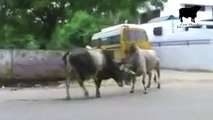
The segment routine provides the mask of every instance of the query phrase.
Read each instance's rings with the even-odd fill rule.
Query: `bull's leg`
[[[149,81],[148,82],[147,88],[150,88],[152,75],[152,72],[148,72]]]
[[[89,97],[89,93],[84,85],[83,80],[81,80],[78,82],[81,88],[83,89],[85,97]]]
[[[157,79],[157,88],[160,89],[161,88],[160,81],[160,68],[158,66],[157,70],[156,68],[157,74],[155,75]]]
[[[157,88],[160,89],[161,87],[160,81],[160,77],[158,77],[157,84]]]
[[[153,79],[156,84],[157,84],[157,76],[158,75],[154,74],[154,78]]]
[[[158,83],[157,88],[160,89],[161,87],[159,80]]]
[[[146,72],[144,72],[143,75],[142,82],[144,89],[144,94],[147,94],[147,89],[145,84]]]
[[[130,93],[134,93],[135,84],[136,80],[136,77],[133,77],[132,82],[132,86],[130,92]]]
[[[183,22],[182,16],[181,18],[180,16],[180,21]]]
[[[195,18],[191,18],[191,22],[194,22],[195,24]]]
[[[69,100],[70,98],[69,88],[70,86],[70,77],[69,77],[65,80],[66,88],[66,99]]]
[[[157,88],[160,89],[160,78],[156,73],[154,77],[154,81],[157,85]]]
[[[99,91],[102,80],[100,80],[96,78],[95,77],[96,90],[96,97],[99,98],[101,97],[100,91]]]

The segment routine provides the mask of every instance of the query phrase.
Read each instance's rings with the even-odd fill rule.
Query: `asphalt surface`
[[[84,98],[83,91],[79,88],[74,88],[70,89],[72,100],[65,100],[65,88],[27,88],[16,91],[11,91],[8,88],[0,89],[0,120],[71,120],[144,120],[213,120],[213,78],[212,73],[185,72],[169,71],[162,71],[162,89],[158,90],[154,84],[152,84],[152,88],[149,89],[147,95],[143,94],[143,89],[140,81],[139,80],[134,94],[129,94],[130,87],[121,88],[116,86],[106,86],[101,88],[102,98],[95,98],[95,88],[91,86],[87,87],[90,93],[90,98],[88,99]]]

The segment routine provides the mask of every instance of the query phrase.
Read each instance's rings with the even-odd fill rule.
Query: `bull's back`
[[[185,18],[191,17],[195,17],[197,12],[195,9],[191,8],[182,8],[180,9],[179,10],[179,18],[182,17],[187,17]]]
[[[73,65],[71,66],[75,68],[78,73],[85,76],[86,75],[91,75],[95,73],[96,72],[96,68],[93,60],[91,55],[90,54],[87,49],[82,48],[79,48],[72,50],[72,53],[69,58],[70,64]]]
[[[88,51],[91,57],[94,62],[95,68],[96,66],[97,71],[99,71],[103,69],[105,63],[105,59],[104,55],[103,55],[101,50],[90,50]]]
[[[146,67],[147,71],[149,71],[153,69],[154,68],[155,68],[157,61],[158,57],[156,52],[153,50],[143,50],[142,53],[145,57],[146,63]]]

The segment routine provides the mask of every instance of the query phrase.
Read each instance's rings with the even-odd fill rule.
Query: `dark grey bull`
[[[142,84],[144,88],[144,92],[146,95],[147,91],[147,88],[149,88],[151,83],[151,79],[154,74],[154,80],[157,84],[157,86],[160,90],[160,60],[157,55],[155,51],[153,50],[145,50],[140,48],[136,45],[135,44],[131,44],[129,48],[129,51],[127,55],[126,61],[125,61],[123,66],[122,69],[126,69],[126,71],[128,71],[133,74],[134,74],[134,77],[132,79],[132,87],[130,93],[134,93],[135,83],[137,75],[138,76],[143,76],[142,80]],[[145,81],[146,75],[147,73],[149,77],[149,81],[148,86],[145,86]],[[126,80],[128,80],[127,78]]]
[[[179,18],[182,23],[183,21],[182,17],[189,18],[187,17],[191,17],[191,21],[195,23],[195,19],[197,16],[197,12],[200,10],[201,6],[196,5],[190,8],[180,8],[179,11]]]
[[[70,95],[69,90],[70,80],[77,80],[80,86],[84,91],[85,97],[87,97],[90,95],[84,85],[84,81],[90,78],[93,78],[96,86],[96,97],[101,97],[101,95],[99,89],[101,85],[102,80],[106,80],[112,77],[121,88],[123,85],[123,80],[127,77],[123,74],[127,74],[127,73],[119,69],[119,65],[114,62],[108,54],[104,50],[92,49],[80,48],[76,48],[69,52],[66,52],[64,56],[63,57],[64,64],[65,64],[68,75],[68,77],[66,81],[66,87],[67,99],[70,99]]]

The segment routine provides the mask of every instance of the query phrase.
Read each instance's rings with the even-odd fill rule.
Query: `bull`
[[[142,84],[144,88],[144,94],[147,94],[147,88],[149,88],[151,83],[151,79],[154,74],[154,80],[156,84],[157,82],[157,88],[161,89],[160,88],[160,60],[155,51],[153,50],[145,50],[140,48],[136,45],[135,44],[131,44],[129,48],[129,53],[128,51],[127,57],[122,67],[122,69],[123,69],[128,72],[133,74],[134,75],[131,80],[132,82],[132,86],[130,92],[130,93],[134,93],[134,92],[136,77],[142,76]],[[149,81],[149,82],[147,86],[146,87],[145,82],[146,76],[148,73]],[[124,80],[128,80],[130,79],[126,79]]]
[[[123,87],[123,82],[125,78],[125,74],[130,74],[119,68],[120,64],[115,63],[105,50],[97,49],[77,48],[65,53],[63,57],[63,60],[66,68],[67,74],[66,85],[66,89],[67,99],[70,99],[70,95],[69,91],[70,83],[71,80],[77,80],[81,88],[83,89],[85,97],[89,97],[89,93],[85,87],[84,85],[84,81],[89,79],[90,77],[94,80],[96,88],[96,96],[97,98],[101,97],[100,91],[99,91],[101,84],[102,80],[106,80],[110,78],[113,78],[119,87]],[[128,83],[127,81],[126,84]]]
[[[191,22],[194,22],[195,24],[195,19],[197,16],[197,12],[200,10],[201,6],[196,5],[190,8],[180,8],[179,11],[179,18],[182,23],[183,21],[182,17],[189,18],[187,17],[191,17]]]

